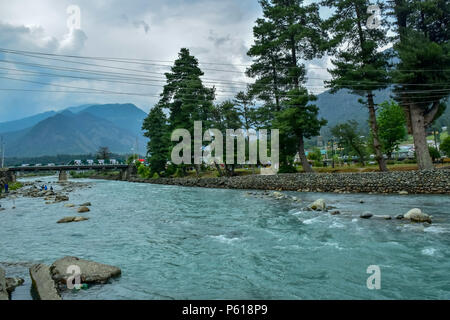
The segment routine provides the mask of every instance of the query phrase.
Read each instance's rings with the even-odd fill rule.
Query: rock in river
[[[69,201],[69,197],[65,195],[56,195],[55,200],[55,202],[60,202]]]
[[[78,213],[80,213],[89,212],[90,210],[89,208],[85,206],[80,206],[82,207],[78,208]]]
[[[91,206],[91,202],[88,202],[81,204],[80,207],[87,207]]]
[[[33,266],[29,269],[30,273],[30,276],[32,280],[32,285],[38,295],[39,299],[44,300],[62,300],[57,290],[56,285],[50,274],[50,268],[46,265],[42,264],[38,264]]]
[[[325,200],[321,199],[318,199],[308,206],[313,210],[318,211],[326,211],[326,205]]]
[[[371,218],[373,215],[372,213],[365,211],[367,212],[363,212],[360,216],[360,218],[367,219]]]
[[[432,223],[431,218],[432,217],[427,214],[423,213],[420,209],[416,208],[409,210],[404,216],[404,219],[407,219],[412,221],[413,222],[425,222]]]
[[[78,222],[87,220],[90,218],[79,216],[71,216],[69,217],[65,217],[57,221],[57,223],[63,223]]]
[[[87,260],[81,259],[76,257],[72,257],[68,256],[58,260],[54,262],[50,268],[50,271],[53,279],[59,283],[65,284],[68,277],[72,275],[67,272],[67,268],[72,265],[79,266],[81,273],[80,277],[82,283],[106,283],[110,278],[118,276],[121,274],[121,269],[117,267],[103,264]]]

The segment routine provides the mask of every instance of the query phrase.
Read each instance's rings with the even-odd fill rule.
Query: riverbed
[[[76,223],[56,224],[58,220],[66,216],[77,215],[76,209],[64,207],[64,203],[48,204],[41,198],[1,199],[0,204],[7,209],[0,212],[0,266],[6,270],[8,276],[23,276],[27,282],[13,293],[12,299],[31,299],[28,267],[34,263],[50,264],[57,259],[69,255],[117,266],[122,269],[122,276],[104,285],[92,286],[86,290],[63,292],[63,299],[450,299],[450,195],[385,195],[282,192],[300,198],[301,202],[249,195],[245,190],[209,189],[100,180],[76,180],[92,184],[92,188],[79,189],[69,194],[69,203],[78,204],[91,201],[91,211],[85,214],[90,220]],[[375,214],[396,216],[416,207],[433,216],[433,224],[413,224],[406,221],[358,218],[362,212],[369,211]],[[302,209],[320,197],[340,211],[340,215],[307,211]],[[371,265],[378,265],[381,271],[381,289],[372,291],[367,288],[367,268]],[[56,181],[55,177],[41,179],[48,181]]]

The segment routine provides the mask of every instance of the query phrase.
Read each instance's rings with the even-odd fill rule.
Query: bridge
[[[26,166],[5,168],[3,171],[4,174],[9,176],[10,181],[16,181],[16,173],[21,172],[31,172],[54,171],[59,171],[59,181],[67,181],[67,171],[89,171],[120,170],[122,180],[127,180],[130,176],[134,167],[133,165],[121,164],[93,164],[89,165],[65,165],[43,166]]]

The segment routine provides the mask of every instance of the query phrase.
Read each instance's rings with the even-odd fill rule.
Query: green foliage
[[[181,168],[177,168],[175,172],[174,176],[178,178],[183,177],[185,176],[184,172]]]
[[[13,184],[9,186],[9,189],[13,191],[16,190],[17,190],[23,187],[23,184],[19,182],[17,182],[13,183]]]
[[[447,136],[444,140],[440,145],[440,149],[446,156],[450,157],[450,136]]]
[[[286,164],[282,164],[284,165],[280,165],[280,167],[278,173],[297,173],[297,171],[296,167]]]
[[[390,102],[386,101],[380,105],[380,109],[378,113],[377,119],[379,128],[379,135],[384,151],[387,155],[389,159],[393,152],[398,149],[398,145],[406,138],[406,122],[403,109],[399,105],[393,101]]]
[[[309,160],[319,161],[319,163],[322,159],[322,155],[320,149],[316,148],[314,148],[313,151],[308,154],[308,156],[307,156]]]
[[[150,139],[147,145],[147,153],[149,156],[148,160],[152,172],[157,173],[163,172],[169,159],[169,148],[170,144],[168,126],[166,117],[160,105],[156,105],[150,112],[148,116],[144,121],[142,129],[144,130],[144,136]]]
[[[322,21],[319,15],[319,8],[316,4],[304,5],[303,1],[295,0],[286,1],[268,0],[260,1],[263,11],[263,18],[257,19],[256,24],[253,30],[255,42],[247,53],[254,60],[253,64],[247,71],[247,75],[255,79],[255,83],[250,86],[250,93],[265,103],[263,107],[258,109],[255,118],[260,127],[268,127],[280,129],[280,160],[281,164],[287,164],[289,157],[294,155],[299,149],[302,158],[304,153],[304,138],[318,135],[318,130],[327,122],[317,119],[318,111],[317,107],[308,103],[315,99],[302,86],[306,81],[306,67],[301,63],[301,59],[312,59],[321,56],[326,34],[322,27]]]
[[[365,143],[358,128],[358,122],[351,120],[344,123],[340,124],[336,126],[331,129],[331,133],[338,139],[338,143],[347,151],[355,154],[359,157],[359,161],[364,165],[365,158],[366,156]]]
[[[155,172],[151,178],[154,179],[158,179],[160,176],[159,177],[158,173]]]
[[[143,178],[149,178],[151,176],[151,172],[150,168],[144,165],[140,165],[137,170],[138,175]]]
[[[433,147],[429,147],[429,152],[432,159],[434,161],[440,158],[441,156],[439,152],[436,148]]]

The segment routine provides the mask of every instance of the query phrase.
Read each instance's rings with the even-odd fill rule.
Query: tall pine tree
[[[147,145],[147,154],[149,159],[151,174],[156,173],[160,176],[165,170],[169,155],[169,134],[167,120],[165,115],[160,105],[156,105],[150,112],[146,119],[144,120],[142,128],[144,131],[144,136],[150,139]]]
[[[372,13],[367,11],[372,2],[368,0],[326,0],[321,2],[335,10],[327,22],[332,37],[330,44],[335,57],[331,60],[335,67],[330,71],[333,79],[327,82],[333,93],[343,88],[347,88],[353,93],[363,96],[368,100],[362,101],[368,108],[373,147],[380,171],[388,171],[383,155],[378,130],[376,115],[376,106],[374,100],[375,91],[389,86],[388,62],[389,60],[388,53],[379,50],[389,42],[387,35],[387,24],[382,22],[378,28],[369,28],[367,24]],[[382,4],[378,2],[379,9],[383,8]]]
[[[313,172],[306,157],[304,147],[304,139],[319,134],[320,127],[326,122],[317,119],[318,111],[317,107],[307,107],[308,102],[311,95],[305,94],[305,90],[302,86],[306,81],[306,72],[305,67],[301,60],[309,60],[319,56],[322,51],[322,42],[325,36],[322,28],[318,5],[305,6],[302,0],[260,0],[264,17],[257,20],[254,30],[255,43],[248,53],[255,61],[247,73],[257,79],[253,88],[257,97],[275,107],[266,109],[270,114],[269,119],[273,121],[278,117],[276,123],[282,127],[281,136],[281,144],[291,143],[289,137],[295,137],[295,145],[305,172]],[[297,117],[295,131],[286,131],[290,129],[293,130],[292,123],[281,123],[288,118],[279,116],[286,112]],[[291,146],[280,145],[280,151],[289,153]],[[283,155],[280,159],[286,159]]]
[[[203,127],[209,127],[215,92],[215,88],[208,88],[204,86],[200,77],[204,74],[198,65],[198,60],[190,54],[188,49],[182,48],[170,72],[166,73],[167,84],[165,85],[158,104],[164,109],[169,110],[169,129],[172,131],[176,129],[185,129],[189,131],[192,137],[194,137],[194,121],[202,121]],[[192,141],[192,159],[194,159],[194,141]],[[200,165],[196,163],[195,167],[198,175],[200,169]],[[177,144],[173,142],[172,147]]]
[[[441,113],[445,107],[444,101],[450,94],[450,2],[446,0],[393,0],[391,3],[392,13],[395,19],[397,38],[394,47],[400,61],[395,67],[392,76],[395,87],[396,99],[405,111],[409,134],[413,135],[416,154],[419,170],[433,169],[433,164],[429,152],[426,136],[426,130]]]

